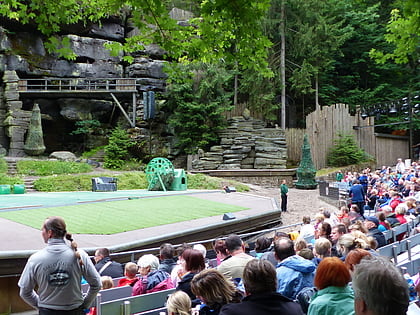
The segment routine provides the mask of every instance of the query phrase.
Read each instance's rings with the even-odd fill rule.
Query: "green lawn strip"
[[[69,233],[80,234],[112,234],[166,224],[185,221],[200,218],[218,215],[228,212],[234,212],[249,209],[247,208],[211,201],[189,196],[170,196],[168,197],[161,197],[138,199],[119,201],[90,203],[68,206],[33,209],[5,212],[0,212],[0,217],[39,229],[47,216],[60,216],[64,218],[67,224],[67,229]]]

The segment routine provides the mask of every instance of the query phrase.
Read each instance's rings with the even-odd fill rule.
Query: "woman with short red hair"
[[[315,275],[314,284],[318,291],[311,300],[308,311],[308,315],[317,315],[321,314],[326,315],[334,315],[339,314],[354,315],[354,296],[352,290],[347,286],[351,279],[349,270],[345,264],[337,257],[326,257],[319,264]]]

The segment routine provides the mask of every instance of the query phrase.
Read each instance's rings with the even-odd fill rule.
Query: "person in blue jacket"
[[[364,218],[364,209],[366,198],[365,192],[363,187],[360,183],[359,180],[354,180],[353,184],[350,189],[349,192],[349,197],[351,197],[351,200],[352,204],[356,204],[358,206],[360,215]]]
[[[296,255],[293,241],[287,238],[279,238],[274,244],[275,254],[279,262],[276,269],[277,283],[277,292],[291,299],[295,299],[298,293],[305,287],[312,287],[313,285],[314,274],[316,267],[313,262],[306,259],[300,256]]]

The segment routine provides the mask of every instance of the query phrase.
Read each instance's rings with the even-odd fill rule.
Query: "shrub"
[[[6,174],[8,169],[6,160],[2,157],[0,159],[0,174]]]
[[[112,169],[120,169],[124,164],[125,160],[129,159],[129,150],[127,150],[135,144],[133,142],[126,131],[120,128],[115,128],[112,132],[110,136],[108,145],[105,146],[105,150],[104,167]]]
[[[1,174],[0,177],[0,185],[7,185],[22,184],[24,183],[23,179],[18,177],[11,177]]]
[[[334,145],[328,154],[327,159],[327,164],[330,166],[344,166],[348,165],[361,163],[372,159],[365,151],[358,146],[352,135],[339,134],[338,139],[334,139]]]
[[[84,173],[92,171],[92,166],[86,163],[82,163],[61,161],[22,160],[17,162],[17,170],[19,174],[22,174],[38,176],[44,176],[57,174],[57,175],[61,174]]]

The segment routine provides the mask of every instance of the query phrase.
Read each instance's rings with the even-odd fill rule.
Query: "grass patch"
[[[83,234],[112,234],[155,226],[218,215],[228,212],[234,212],[247,209],[247,208],[211,201],[189,196],[171,196],[167,197],[160,197],[129,200],[84,204],[72,206],[54,207],[6,212],[0,212],[0,217],[39,229],[47,216],[60,216],[64,218],[67,225],[67,229],[70,233]]]
[[[19,174],[22,174],[36,176],[45,176],[57,174],[87,173],[92,171],[93,167],[86,163],[71,162],[59,161],[52,161],[30,160],[22,160],[17,162],[17,169]]]
[[[147,189],[148,185],[146,177],[144,172],[137,171],[137,172],[132,171],[119,174],[106,173],[93,175],[92,174],[78,175],[63,175],[51,176],[40,178],[34,182],[34,187],[39,191],[47,192],[78,191],[90,191],[92,186],[91,182],[91,178],[100,176],[109,177],[118,177],[118,190]],[[203,189],[207,190],[222,189],[223,185],[233,186],[240,192],[249,191],[249,187],[236,181],[212,177],[202,174],[187,174],[188,189]]]

